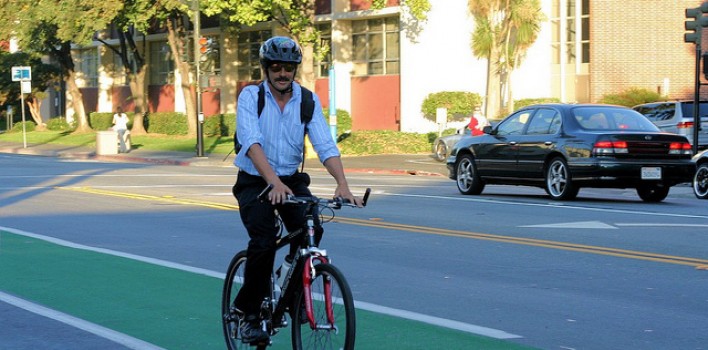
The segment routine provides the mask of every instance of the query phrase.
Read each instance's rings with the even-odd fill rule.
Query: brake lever
[[[257,197],[258,200],[262,202],[266,200],[267,198],[268,193],[272,190],[273,186],[272,184],[269,184],[266,188],[265,187]]]

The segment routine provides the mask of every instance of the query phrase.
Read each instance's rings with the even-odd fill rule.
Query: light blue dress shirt
[[[251,85],[244,88],[239,95],[236,120],[238,139],[242,146],[234,161],[235,166],[251,175],[260,176],[252,161],[246,154],[252,145],[257,143],[261,145],[271,166],[278,176],[285,176],[294,174],[303,160],[305,125],[301,123],[300,110],[302,91],[299,84],[293,82],[293,94],[282,113],[269,88],[265,85],[265,104],[260,119],[257,114],[258,85]],[[307,132],[314,149],[323,164],[330,157],[341,155],[333,139],[328,125],[323,114],[321,103],[317,95],[313,93],[314,105],[313,119],[307,124]]]

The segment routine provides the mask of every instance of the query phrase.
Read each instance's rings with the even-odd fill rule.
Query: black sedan
[[[608,188],[635,188],[640,198],[649,202],[660,202],[668,195],[670,187],[680,183],[691,183],[697,165],[691,162],[692,147],[684,136],[662,132],[644,116],[628,108],[618,106],[589,104],[544,104],[525,107],[515,112],[494,127],[485,127],[485,136],[463,137],[451,151],[447,163],[450,178],[456,181],[458,189],[462,194],[481,194],[486,184],[501,184],[535,186],[544,188],[550,197],[557,200],[569,200],[575,198],[582,187]]]

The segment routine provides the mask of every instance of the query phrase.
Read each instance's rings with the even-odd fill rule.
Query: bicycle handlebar
[[[340,209],[343,205],[346,206],[356,207],[356,205],[349,200],[339,197],[332,199],[322,199],[312,196],[297,197],[299,196],[288,195],[283,204],[306,204],[310,203],[323,204],[336,209]],[[257,197],[259,201],[263,201],[267,199],[268,193],[272,190],[273,186],[269,184]],[[370,195],[371,189],[367,188],[363,197],[362,206],[365,207],[368,201]]]

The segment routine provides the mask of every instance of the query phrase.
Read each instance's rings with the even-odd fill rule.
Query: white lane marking
[[[554,204],[530,203],[524,203],[480,198],[456,197],[439,196],[429,195],[403,194],[382,193],[377,193],[377,194],[390,196],[411,197],[421,198],[442,199],[458,201],[473,202],[519,206],[540,207],[544,207],[562,209],[580,210],[602,212],[657,216],[687,218],[691,218],[708,219],[708,215],[698,215],[682,214],[655,212],[646,212],[630,210],[599,208],[587,207],[571,205],[567,205],[561,202]]]
[[[465,332],[489,337],[499,339],[509,339],[522,338],[524,337],[499,330],[455,321],[403,310],[395,309],[366,302],[356,301],[355,304],[356,308],[374,312],[417,321],[446,328],[457,330]]]
[[[499,330],[431,316],[360,301],[355,301],[356,306],[366,310],[377,312],[393,316],[412,320],[466,332],[500,339],[523,338],[522,336],[516,335]],[[126,253],[103,248],[92,247],[48,236],[41,235],[12,228],[0,226],[0,231],[4,231],[41,240],[62,246],[131,259],[147,263],[221,279],[225,279],[225,273],[221,273],[209,270],[153,258]]]
[[[534,228],[563,228],[586,229],[618,229],[618,228],[604,223],[599,221],[584,221],[580,222],[576,222],[560,223],[550,224],[528,225],[519,226],[519,227]]]
[[[618,226],[629,227],[685,227],[708,227],[708,224],[690,224],[670,223],[615,223],[614,225]]]
[[[0,291],[0,301],[1,301],[41,316],[52,319],[65,324],[85,331],[127,347],[130,349],[143,350],[163,350],[164,348],[155,345],[130,336],[75,317],[28,301],[8,294]]]

